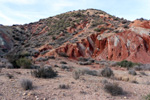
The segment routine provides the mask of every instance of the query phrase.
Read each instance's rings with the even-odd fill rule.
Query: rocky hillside
[[[85,10],[81,10],[64,13],[53,17],[50,17],[46,19],[42,19],[37,22],[23,25],[4,26],[0,26],[0,55],[13,54],[24,53],[28,53],[35,61],[48,58],[52,56],[67,56],[72,59],[76,59],[79,57],[91,57],[98,60],[105,60],[120,61],[125,59],[130,61],[142,63],[150,63],[150,21],[141,19],[131,22],[122,18],[119,18],[106,13],[106,12],[100,10],[90,9]]]

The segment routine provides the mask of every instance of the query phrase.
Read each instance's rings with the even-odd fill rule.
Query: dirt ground
[[[136,76],[129,75],[127,70],[120,70],[113,68],[112,68],[114,72],[115,76],[126,77],[132,77],[132,79],[137,79],[135,80],[139,83],[134,83],[128,80],[119,80],[101,77],[99,76],[83,75],[77,80],[75,80],[72,76],[72,71],[67,71],[62,69],[58,67],[54,67],[54,71],[55,69],[58,73],[58,76],[54,78],[49,79],[37,78],[33,77],[30,72],[34,69],[7,69],[3,68],[0,73],[0,100],[144,100],[143,97],[150,93],[150,85],[148,84],[150,79],[150,72],[146,71],[147,76],[143,75],[141,75],[138,71]],[[112,96],[108,93],[104,91],[104,85],[101,81],[106,80],[113,83],[118,83],[119,86],[123,88],[123,89],[126,93],[122,95],[116,96]],[[33,83],[34,88],[31,90],[23,90],[19,82],[23,79],[30,79]],[[82,66],[72,61],[68,61],[64,60],[69,63],[67,65],[73,66],[76,67],[87,67],[83,65]],[[67,85],[70,87],[67,89],[60,89],[59,86],[63,84]],[[58,64],[58,66],[61,59],[58,60],[53,61],[49,61],[52,62],[51,65]],[[10,79],[8,76],[8,74],[14,76]],[[98,65],[88,65],[88,67],[93,66],[100,66]]]

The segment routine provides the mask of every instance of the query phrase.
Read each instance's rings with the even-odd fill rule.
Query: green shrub
[[[26,68],[30,68],[32,63],[31,64],[31,60],[27,59],[26,56],[30,56],[29,52],[25,51],[24,51],[20,53],[15,54],[17,53],[12,52],[11,54],[7,54],[6,57],[10,63],[15,67],[13,68],[21,68],[19,67]]]
[[[93,21],[92,22],[91,26],[94,27],[105,23],[102,19],[98,18],[97,18]]]
[[[17,60],[16,59],[16,64],[22,68],[28,69],[32,67],[31,66],[32,64],[30,59],[25,58],[21,58]]]
[[[146,97],[145,95],[145,100],[150,100],[150,95],[149,93]]]
[[[58,75],[57,72],[55,72],[51,67],[47,67],[45,68],[40,68],[36,70],[31,72],[31,73],[34,77],[41,78],[52,78],[57,76]]]
[[[21,67],[17,65],[16,60],[19,59],[19,55],[12,54],[8,54],[7,56],[6,54],[6,57],[11,64],[13,64],[14,68],[18,68]]]
[[[140,65],[138,63],[134,63],[130,61],[124,60],[122,61],[117,63],[117,65],[121,66],[122,67],[128,68],[132,67],[136,65]]]

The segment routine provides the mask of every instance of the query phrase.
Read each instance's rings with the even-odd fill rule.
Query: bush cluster
[[[104,77],[110,77],[114,75],[113,71],[108,67],[106,67],[101,71],[101,75]]]
[[[31,66],[32,64],[30,59],[25,58],[21,58],[17,60],[16,61],[17,66],[20,66],[20,68],[24,68],[28,69],[32,67]]]
[[[122,95],[123,93],[123,89],[120,87],[119,87],[117,83],[107,83],[106,85],[105,83],[104,90],[108,93],[109,93],[113,96]]]
[[[28,79],[22,79],[21,82],[21,87],[25,90],[31,90],[33,88],[32,81]]]
[[[45,67],[41,68],[40,68],[31,72],[31,73],[34,77],[41,78],[53,78],[57,76],[58,75],[57,72],[56,72],[50,67],[43,68]]]
[[[136,65],[140,65],[138,63],[134,63],[130,61],[124,60],[122,61],[117,63],[117,65],[122,66],[120,67],[130,68]]]

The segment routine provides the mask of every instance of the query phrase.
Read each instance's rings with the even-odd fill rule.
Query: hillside
[[[113,16],[103,11],[94,9],[89,9],[85,10],[81,10],[68,12],[55,16],[40,20],[36,22],[23,25],[18,25],[6,26],[0,25],[0,100],[150,100],[150,35],[150,21],[141,18],[131,22],[125,19]]]
[[[42,19],[37,22],[32,23],[23,25],[4,26],[0,26],[0,55],[9,54],[19,54],[23,52],[27,53],[32,57],[34,57],[34,60],[42,58],[46,58],[50,56],[54,56],[56,57],[62,54],[64,54],[72,59],[76,59],[79,57],[84,57],[88,58],[91,57],[97,60],[108,60],[117,61],[128,60],[133,62],[146,63],[150,63],[150,40],[149,36],[150,28],[150,21],[141,19],[131,22],[125,19],[116,17],[106,13],[106,12],[100,10],[90,9],[85,10],[81,10],[64,13],[53,17],[50,17],[46,19]]]

